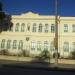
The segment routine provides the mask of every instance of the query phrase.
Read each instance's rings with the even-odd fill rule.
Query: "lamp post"
[[[58,62],[58,0],[55,0],[55,36],[54,40],[55,44],[55,66],[57,66]]]

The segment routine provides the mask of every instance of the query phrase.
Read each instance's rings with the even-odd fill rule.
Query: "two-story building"
[[[40,15],[35,13],[29,12],[27,13],[26,13],[19,15],[13,15],[11,16],[11,20],[12,26],[8,25],[8,30],[6,31],[2,31],[0,34],[0,50],[5,49],[7,49],[8,50],[10,54],[14,54],[21,53],[22,50],[27,50],[30,54],[31,55],[35,55],[35,56],[40,54],[43,50],[48,50],[52,56],[55,51],[54,43],[55,33],[55,16],[45,15]],[[58,16],[58,51],[61,57],[66,57],[70,56],[70,51],[71,53],[74,49],[75,51],[75,17],[64,17]]]

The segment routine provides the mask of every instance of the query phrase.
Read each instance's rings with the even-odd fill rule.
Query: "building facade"
[[[42,51],[46,50],[50,52],[50,53],[52,56],[54,52],[55,53],[54,41],[55,35],[55,16],[41,15],[30,12],[27,13],[19,15],[13,15],[11,16],[11,20],[12,26],[8,25],[8,30],[6,31],[2,31],[0,35],[0,50],[1,50],[5,49],[9,51],[10,54],[17,54],[22,52],[22,50],[24,50],[28,51],[30,55],[35,55],[33,56],[39,55]],[[75,51],[75,17],[62,17],[58,16],[58,51],[61,57],[66,57],[70,56],[70,54],[74,49]]]

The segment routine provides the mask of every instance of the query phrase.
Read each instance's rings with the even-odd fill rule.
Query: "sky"
[[[37,13],[43,15],[54,15],[55,13],[54,14],[55,9],[54,11],[55,8],[54,3],[55,5],[55,0],[2,0],[3,4],[3,11],[4,11],[9,14],[12,15],[21,14],[22,13],[26,13],[30,11],[34,13]],[[75,16],[75,0],[58,0],[58,15],[63,16]]]

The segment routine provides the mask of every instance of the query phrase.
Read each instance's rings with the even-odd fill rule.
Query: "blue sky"
[[[44,15],[54,15],[54,1],[56,0],[2,0],[3,2],[3,9],[6,13],[13,14],[18,14],[25,13],[29,11],[31,11],[35,13],[38,13]],[[58,13],[59,15],[64,16],[75,16],[75,0],[58,0],[58,11],[59,9]]]

